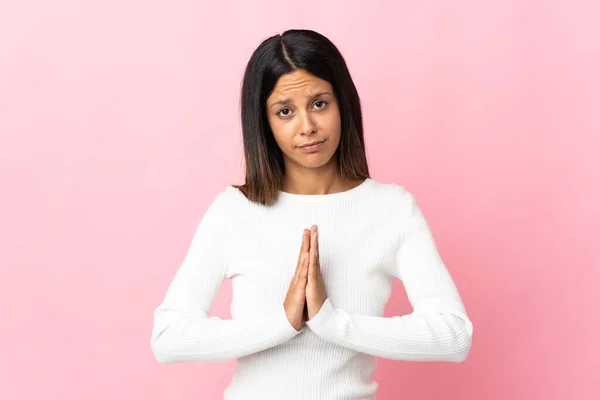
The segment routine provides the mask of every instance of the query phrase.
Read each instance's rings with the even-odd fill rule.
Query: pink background
[[[17,0],[0,2],[0,178],[2,191],[0,213],[0,397],[4,399],[219,399],[231,376],[234,363],[158,365],[150,350],[152,314],[187,249],[194,228],[217,191],[243,176],[238,104],[241,76],[248,57],[263,38],[292,27],[314,28],[333,39],[345,56],[363,100],[368,154],[374,179],[403,184],[418,197],[476,328],[470,357],[464,364],[381,362],[376,377],[380,383],[379,399],[599,399],[600,343],[600,274],[598,241],[600,190],[600,4],[596,1],[489,1],[351,2],[278,2]],[[399,283],[386,315],[411,311]],[[220,293],[213,313],[228,317],[229,284]]]

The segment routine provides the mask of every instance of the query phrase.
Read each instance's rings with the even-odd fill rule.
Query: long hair
[[[264,40],[253,53],[245,69],[241,92],[241,119],[246,171],[245,184],[236,186],[249,200],[266,205],[272,205],[277,199],[278,191],[282,189],[285,170],[283,154],[276,142],[267,119],[266,110],[266,101],[281,76],[297,70],[303,70],[330,83],[338,100],[341,120],[341,133],[339,146],[334,156],[337,157],[339,171],[343,179],[354,180],[369,178],[369,173],[364,142],[362,115],[359,96],[344,59],[340,52],[332,42],[324,36],[311,30],[289,30]]]

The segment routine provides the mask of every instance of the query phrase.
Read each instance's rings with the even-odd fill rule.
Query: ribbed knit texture
[[[374,399],[378,384],[371,379],[376,366],[376,357],[410,361],[463,361],[470,350],[473,327],[454,283],[438,252],[428,225],[412,195],[401,185],[383,184],[368,178],[364,183],[346,192],[324,195],[299,195],[281,192],[276,205],[267,207],[248,201],[240,191],[230,186],[217,195],[200,222],[187,253],[162,302],[155,311],[151,345],[157,360],[162,363],[219,361],[237,359],[237,366],[231,383],[224,393],[224,400]],[[304,228],[310,228],[314,223],[319,227],[320,266],[329,297],[318,314],[298,333],[288,321],[282,304],[296,268]],[[382,316],[395,278],[402,281],[413,309],[411,314],[388,318]],[[231,321],[207,316],[219,289],[225,279],[232,279]]]

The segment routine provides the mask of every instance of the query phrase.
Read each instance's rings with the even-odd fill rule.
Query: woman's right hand
[[[306,290],[308,275],[310,240],[310,231],[305,228],[302,238],[302,244],[295,273],[288,290],[284,303],[284,308],[288,319],[291,325],[299,332],[306,320],[305,312],[306,298]]]

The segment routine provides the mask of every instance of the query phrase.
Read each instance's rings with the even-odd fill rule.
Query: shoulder
[[[209,205],[207,210],[205,216],[213,220],[219,220],[220,223],[227,225],[232,223],[256,214],[265,211],[265,207],[260,204],[250,201],[240,190],[233,186],[229,185],[224,187],[214,195],[212,200]]]
[[[414,194],[408,190],[405,186],[395,183],[381,183],[377,182],[373,186],[374,193],[377,193],[381,203],[378,209],[379,212],[383,212],[387,215],[386,222],[398,228],[399,238],[411,231],[429,232],[429,228],[428,223],[420,207]]]
[[[245,196],[234,187],[226,186],[219,190],[210,197],[206,203],[206,196],[204,210],[201,214],[197,229],[210,232],[225,237],[230,234],[232,229],[235,229],[236,215],[240,213]]]
[[[370,197],[381,206],[387,205],[396,211],[396,213],[403,214],[413,212],[417,206],[415,196],[406,187],[401,184],[392,182],[384,183],[370,178]]]
[[[243,194],[240,190],[232,186],[225,186],[214,195],[209,205],[207,212],[218,214],[223,216],[230,215],[241,208],[253,205]]]

